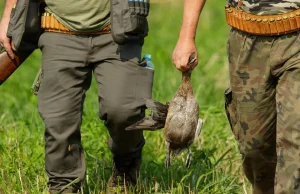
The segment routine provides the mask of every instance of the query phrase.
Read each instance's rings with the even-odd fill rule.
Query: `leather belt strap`
[[[72,31],[67,28],[56,19],[53,14],[47,12],[42,15],[41,24],[41,28],[48,32],[53,32],[69,34],[78,35],[93,35],[106,34],[111,32],[111,26],[109,25],[105,27],[101,30],[96,32],[76,32]]]
[[[269,36],[273,36],[291,33],[300,29],[300,9],[294,11],[283,14],[277,15],[270,15],[262,16],[250,14],[243,11],[227,5],[225,8],[226,19],[228,24],[233,27],[250,34]]]

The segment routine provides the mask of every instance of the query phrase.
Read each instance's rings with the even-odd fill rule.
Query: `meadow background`
[[[206,4],[198,26],[196,41],[199,55],[199,65],[192,73],[192,82],[195,95],[200,105],[200,115],[205,121],[200,137],[192,146],[193,156],[192,164],[190,169],[186,169],[184,164],[186,153],[173,160],[171,167],[167,170],[164,166],[166,147],[162,131],[154,132],[145,132],[146,144],[143,150],[143,164],[140,172],[141,177],[138,183],[138,193],[171,193],[234,194],[250,193],[249,185],[244,176],[241,169],[241,162],[236,143],[232,134],[223,108],[224,106],[223,91],[229,86],[226,50],[228,27],[225,21],[223,9],[225,2],[218,0],[209,0]],[[44,125],[37,111],[37,97],[31,93],[31,87],[40,64],[41,53],[37,50],[0,88],[0,194],[33,193],[47,193],[46,183],[47,179],[44,168]],[[152,4],[149,19],[150,31],[143,48],[143,53],[151,53],[155,67],[155,74],[153,90],[153,98],[162,102],[167,102],[173,97],[181,81],[181,73],[172,66],[171,58],[172,52],[177,40],[181,23],[182,13],[182,0],[161,2]],[[86,180],[82,189],[82,193],[104,193],[107,181],[110,175],[112,165],[111,154],[107,147],[108,133],[103,124],[98,118],[97,89],[94,80],[87,94],[82,125],[82,141],[87,163],[87,169]],[[5,1],[0,1],[0,15],[2,12]]]

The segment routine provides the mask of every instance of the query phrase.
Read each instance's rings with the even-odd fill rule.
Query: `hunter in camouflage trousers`
[[[226,102],[226,107],[232,129],[238,143],[243,160],[243,167],[246,175],[253,187],[253,194],[268,194],[274,193],[274,184],[275,186],[275,193],[285,194],[300,193],[300,115],[299,111],[300,103],[300,32],[291,33],[291,34],[274,37],[269,37],[250,35],[232,28],[228,42],[228,55],[229,61],[230,83],[231,87],[225,92]]]
[[[227,47],[228,53],[230,80],[230,88],[225,92],[226,104],[226,111],[235,137],[239,144],[240,153],[242,154],[243,165],[244,171],[249,181],[251,182],[254,194],[300,194],[300,113],[298,113],[300,106],[300,31],[289,33],[285,35],[271,36],[254,35],[232,28],[230,32]],[[300,5],[300,1],[277,0],[276,2],[268,0],[263,0],[249,1],[244,1],[240,4],[243,11],[256,15],[276,15],[299,9]],[[237,1],[227,2],[233,6],[237,6]]]
[[[225,91],[226,105],[226,110],[231,127],[239,146],[245,174],[252,185],[253,194],[300,194],[300,113],[297,112],[300,108],[300,0],[227,0],[226,13],[227,23],[232,25],[228,40],[228,51],[230,82],[230,88]],[[188,69],[187,63],[189,54],[196,51],[195,38],[197,25],[205,0],[185,0],[184,5],[183,21],[178,40],[172,57],[175,67],[180,70]],[[291,22],[297,19],[297,24]],[[293,10],[294,15],[290,14]],[[272,33],[275,28],[276,32]]]

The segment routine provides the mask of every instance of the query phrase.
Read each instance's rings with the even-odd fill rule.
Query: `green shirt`
[[[64,26],[73,31],[78,32],[94,32],[100,30],[110,23],[110,0],[45,0],[47,6],[46,10],[50,13],[54,14],[57,20],[61,22]]]

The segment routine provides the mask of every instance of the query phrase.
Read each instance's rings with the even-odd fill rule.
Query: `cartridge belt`
[[[291,33],[300,29],[300,9],[290,12],[284,14],[276,15],[269,15],[263,16],[250,14],[243,11],[227,5],[225,8],[226,19],[228,24],[233,27],[239,30],[246,32],[250,34],[269,36],[273,36]]]
[[[106,34],[111,32],[111,26],[109,25],[103,28],[102,30],[94,32],[75,32],[70,30],[62,24],[55,18],[53,14],[47,12],[42,15],[41,24],[41,28],[48,32],[53,32],[69,34],[82,35],[91,35]]]

